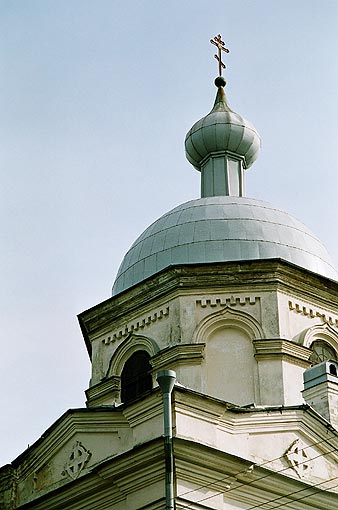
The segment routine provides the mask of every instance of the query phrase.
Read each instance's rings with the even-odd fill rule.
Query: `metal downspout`
[[[158,371],[156,378],[162,392],[164,411],[164,437],[165,459],[165,482],[166,504],[166,510],[174,510],[174,464],[173,453],[172,430],[171,394],[176,380],[176,375],[175,371],[169,370]]]

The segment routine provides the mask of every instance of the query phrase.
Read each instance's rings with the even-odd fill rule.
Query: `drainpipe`
[[[165,459],[165,478],[166,500],[166,510],[174,510],[174,496],[173,455],[172,428],[171,394],[176,380],[176,375],[175,371],[169,370],[158,371],[156,378],[162,392],[164,411],[164,437]]]

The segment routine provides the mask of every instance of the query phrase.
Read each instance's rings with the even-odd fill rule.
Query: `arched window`
[[[121,398],[122,402],[127,403],[143,395],[152,389],[152,381],[150,359],[150,355],[145,351],[141,350],[132,354],[125,364],[121,376]]]
[[[324,361],[328,361],[330,360],[337,361],[337,354],[333,347],[325,341],[321,340],[315,340],[311,345],[312,353],[310,359],[312,365],[318,364]]]

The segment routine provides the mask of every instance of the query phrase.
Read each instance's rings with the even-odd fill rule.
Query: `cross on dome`
[[[219,33],[218,35],[213,38],[215,39],[210,39],[210,42],[218,48],[218,55],[215,54],[214,56],[218,62],[219,64],[219,76],[222,76],[222,69],[225,69],[226,67],[221,58],[222,54],[221,52],[223,51],[227,53],[229,53],[229,49],[225,47],[225,43],[222,39],[221,35]]]

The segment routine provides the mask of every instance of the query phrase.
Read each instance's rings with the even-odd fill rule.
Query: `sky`
[[[90,364],[76,315],[110,297],[112,284],[125,252],[148,225],[177,204],[199,197],[200,175],[185,159],[183,141],[192,124],[211,110],[216,92],[213,82],[218,70],[210,38],[221,33],[230,53],[225,57],[228,101],[231,107],[253,123],[263,139],[260,157],[246,173],[247,196],[267,201],[299,218],[322,240],[338,267],[337,215],[338,163],[337,155],[338,125],[338,4],[336,0],[217,0],[143,0],[0,0],[0,269],[1,373],[0,465],[10,462],[32,443],[68,408],[84,407],[90,375]]]

